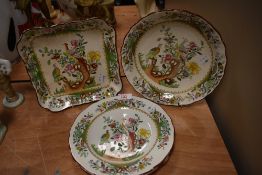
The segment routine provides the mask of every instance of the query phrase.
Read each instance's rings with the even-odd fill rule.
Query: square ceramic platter
[[[126,76],[135,89],[145,97],[157,103],[176,106],[189,104],[202,99],[213,91],[223,77],[226,61],[225,48],[220,36],[212,26],[205,20],[201,17],[186,11],[174,10],[167,10],[153,13],[143,18],[131,28],[125,38],[121,53],[122,55],[122,63]]]
[[[121,90],[122,86],[119,74],[119,69],[115,44],[115,33],[114,29],[102,20],[93,17],[92,19],[56,25],[46,28],[36,28],[26,31],[22,36],[17,46],[19,52],[26,66],[27,70],[37,94],[38,100],[41,106],[52,111],[59,111],[71,106],[78,105],[101,99],[107,97],[115,96]]]
[[[117,175],[128,174],[133,175],[150,173],[157,169],[161,164],[167,160],[174,143],[174,128],[170,118],[160,106],[146,99],[137,97],[127,98],[124,99],[119,96],[103,99],[91,105],[77,117],[70,131],[69,143],[73,157],[82,167],[86,171],[91,174],[104,174]]]

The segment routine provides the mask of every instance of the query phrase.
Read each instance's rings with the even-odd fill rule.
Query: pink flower
[[[164,60],[166,62],[168,62],[172,60],[173,58],[174,57],[170,54],[166,54]]]
[[[68,72],[73,73],[75,70],[73,65],[72,64],[68,64],[68,66],[67,64],[64,70],[64,72]]]
[[[78,45],[78,40],[71,40],[71,44],[73,47],[77,47]]]
[[[191,49],[197,47],[195,43],[194,42],[190,42],[189,45]]]
[[[131,118],[128,119],[128,120],[130,124],[137,122],[134,120],[136,119]]]
[[[113,138],[115,140],[119,142],[122,141],[122,134],[118,134],[118,133],[114,135]]]

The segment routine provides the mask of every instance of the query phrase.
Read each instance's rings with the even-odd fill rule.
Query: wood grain
[[[30,175],[54,175],[57,171],[64,175],[82,175],[86,174],[77,163],[73,159],[71,155],[68,143],[69,133],[71,127],[78,114],[91,104],[85,104],[73,107],[60,112],[55,113],[41,107],[38,103],[35,91],[25,70],[23,63],[21,62],[13,66],[14,70],[12,74],[12,79],[14,88],[25,96],[25,101],[20,107],[13,109],[7,109],[0,106],[0,113],[1,119],[8,127],[8,131],[4,140],[0,146],[0,174],[7,175],[15,175],[28,173]],[[157,170],[154,174],[161,175],[169,175],[174,174],[178,175],[193,174],[237,174],[235,169],[205,100],[202,100],[193,104],[183,107],[177,107],[161,105],[161,106],[171,118],[176,131],[175,144],[168,161]],[[123,7],[116,7],[116,12],[117,24],[116,28],[117,34],[117,47],[119,52],[125,35],[129,29],[138,19],[137,11],[135,6],[125,6]],[[123,88],[120,93],[131,93],[136,96],[140,96],[128,82],[121,69]],[[0,99],[2,99],[4,94],[0,92]]]
[[[0,148],[0,164],[0,172],[9,172],[16,174],[22,170],[28,168],[30,172],[34,172],[43,171],[42,174],[52,174],[59,169],[62,174],[69,174],[74,175],[85,174],[71,156],[68,144],[69,131],[75,119],[79,113],[91,104],[85,104],[67,109],[61,112],[53,113],[39,106],[34,90],[30,82],[24,83],[15,83],[13,87],[25,95],[25,100],[23,105],[15,109],[10,109],[0,108],[1,119],[8,125],[8,131],[5,139]],[[176,131],[175,146],[167,163],[161,168],[154,173],[159,174],[236,174],[234,167],[207,105],[204,100],[185,107],[161,106],[171,118]],[[130,85],[126,78],[122,76],[123,88],[121,93],[130,93],[141,97]],[[1,93],[1,98],[4,96]]]

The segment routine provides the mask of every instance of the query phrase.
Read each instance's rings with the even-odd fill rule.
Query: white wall
[[[227,57],[227,63],[225,75],[220,85],[207,99],[215,119],[233,160],[237,169],[240,174],[262,174],[262,84],[262,6],[262,2],[251,0],[225,1],[227,0],[166,0],[166,8],[170,8],[185,9],[200,15],[210,22],[218,30],[221,35],[226,47]]]

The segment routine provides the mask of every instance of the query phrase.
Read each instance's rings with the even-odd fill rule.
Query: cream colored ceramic
[[[174,129],[171,120],[163,110],[157,105],[147,100],[136,97],[126,98],[124,99],[118,96],[103,100],[102,100],[90,106],[79,115],[71,128],[69,142],[72,154],[75,160],[88,172],[94,174],[141,174],[150,172],[156,168],[168,155],[173,145],[174,139]]]
[[[135,25],[131,29],[125,38],[122,50],[122,63],[126,76],[135,89],[145,97],[155,102],[168,105],[186,105],[202,99],[214,90],[219,83],[223,75],[226,62],[225,48],[219,35],[211,25],[202,18],[187,11],[171,10],[169,11],[155,12],[142,19]]]
[[[144,17],[149,14],[153,12],[157,11],[157,7],[155,1],[156,0],[134,0],[135,3],[138,9],[140,17]]]
[[[108,25],[102,20],[94,18],[92,19],[62,24],[46,28],[36,28],[25,32],[18,44],[18,50],[25,64],[37,94],[40,105],[53,111],[59,111],[71,106],[79,105],[85,103],[98,100],[107,97],[114,96],[120,91],[122,86],[119,74],[119,68],[117,58],[117,54],[115,46],[115,32],[113,28]]]

